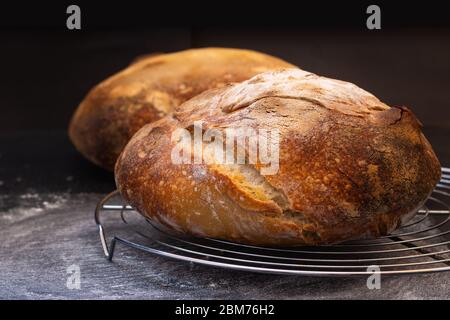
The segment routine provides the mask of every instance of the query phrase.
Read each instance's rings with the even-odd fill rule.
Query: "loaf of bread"
[[[153,55],[141,58],[124,70],[104,81],[91,90],[79,106],[72,119],[69,128],[69,135],[76,148],[88,159],[98,165],[113,171],[116,159],[132,135],[145,124],[152,122],[166,115],[183,102],[208,89],[220,87],[228,83],[246,80],[259,73],[269,70],[294,67],[293,65],[274,57],[254,51],[234,49],[216,48],[206,48],[188,50],[170,54]]]
[[[282,71],[266,72],[241,83],[207,91],[181,105],[174,113],[142,128],[130,141],[118,159],[115,169],[116,184],[125,200],[148,218],[177,231],[201,237],[209,237],[259,245],[315,245],[336,243],[352,239],[374,237],[388,234],[412,217],[430,194],[440,177],[440,165],[429,143],[422,133],[420,124],[411,111],[405,107],[389,107],[371,94],[350,83],[318,76],[298,69],[287,69]],[[209,147],[215,139],[204,138],[197,150],[194,145],[196,140],[185,140],[182,131],[194,136],[200,125],[203,133],[213,130],[223,133],[223,137],[242,128],[250,128],[257,132],[279,133],[279,141],[269,138],[267,144],[278,147],[278,170],[268,171],[268,161],[262,161],[260,152],[252,163],[248,156],[244,162],[223,162]],[[181,150],[188,155],[189,161],[180,163],[174,155]],[[203,162],[195,161],[195,150],[202,151]],[[250,143],[245,143],[245,150],[250,154]]]

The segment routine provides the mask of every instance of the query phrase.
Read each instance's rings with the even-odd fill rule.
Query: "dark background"
[[[410,107],[424,124],[426,132],[441,160],[447,157],[446,141],[449,137],[450,119],[450,13],[442,2],[374,2],[380,6],[382,29],[370,31],[366,27],[366,7],[373,2],[320,3],[304,2],[197,2],[193,3],[136,1],[117,3],[97,1],[6,3],[0,8],[0,179],[6,192],[31,186],[52,190],[107,191],[114,188],[113,176],[93,166],[79,155],[68,140],[66,130],[71,115],[91,87],[125,67],[137,56],[154,52],[170,52],[189,48],[213,46],[253,49],[277,56],[311,72],[352,82],[372,93],[389,105],[402,105]],[[66,9],[69,4],[78,4],[81,8],[82,30],[67,30],[66,25]]]
[[[0,32],[2,47],[0,53],[1,87],[0,104],[0,132],[23,130],[61,130],[66,128],[71,114],[90,88],[107,77],[125,67],[137,56],[154,52],[170,52],[195,47],[215,46],[254,49],[280,57],[308,71],[352,82],[371,92],[389,105],[405,105],[412,108],[425,125],[448,125],[450,98],[450,44],[449,11],[440,3],[418,3],[398,2],[396,6],[380,3],[382,15],[382,30],[370,31],[365,27],[367,3],[326,4],[322,2],[317,5],[291,2],[275,4],[245,5],[231,2],[224,4],[209,2],[199,3],[194,8],[191,3],[185,7],[177,2],[156,5],[149,2],[130,2],[119,4],[105,2],[81,3],[74,1],[80,5],[82,14],[82,31],[66,30],[66,8],[69,3],[39,3],[19,4],[1,9]]]
[[[264,26],[256,27],[245,26],[173,27],[139,27],[138,28],[76,31],[62,30],[24,30],[4,31],[2,38],[5,45],[1,53],[0,66],[2,73],[0,86],[3,92],[0,98],[1,109],[0,130],[4,132],[19,129],[65,129],[71,114],[90,88],[103,79],[123,68],[136,56],[153,52],[170,52],[193,47],[218,46],[254,49],[280,57],[304,69],[324,76],[350,81],[373,93],[389,105],[405,105],[413,109],[425,125],[448,124],[450,100],[450,28],[398,28],[376,31],[352,28],[314,29],[295,26],[273,27]]]

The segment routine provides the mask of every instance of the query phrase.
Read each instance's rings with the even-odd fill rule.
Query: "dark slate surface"
[[[104,258],[93,218],[93,210],[98,200],[106,193],[114,188],[112,175],[94,167],[82,159],[70,145],[65,135],[59,132],[49,133],[35,132],[0,136],[0,230],[0,298],[19,299],[87,299],[122,299],[137,298],[160,299],[164,298],[185,299],[229,298],[240,299],[305,299],[344,298],[429,299],[450,297],[450,273],[439,273],[423,275],[383,277],[380,290],[367,290],[366,279],[350,278],[338,278],[296,277],[255,274],[194,265],[147,254],[118,245],[112,264]],[[446,142],[450,136],[450,130],[443,128],[428,128],[427,133],[444,165],[450,165],[450,157]],[[65,286],[68,277],[67,268],[75,264],[81,268],[81,289],[70,290]],[[114,228],[115,223],[112,219],[108,230],[123,232]]]

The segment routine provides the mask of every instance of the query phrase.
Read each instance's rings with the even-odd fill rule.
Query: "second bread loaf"
[[[159,119],[167,114],[183,102],[208,89],[221,87],[228,83],[244,81],[261,72],[294,66],[282,60],[259,52],[247,50],[220,48],[205,48],[188,50],[169,54],[156,55],[142,58],[124,70],[102,82],[91,90],[79,106],[72,118],[69,128],[69,135],[76,148],[88,159],[96,164],[109,170],[113,169],[116,159],[133,134],[144,125]]]

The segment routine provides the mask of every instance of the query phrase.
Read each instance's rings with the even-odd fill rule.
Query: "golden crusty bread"
[[[259,73],[270,70],[284,68],[290,68],[294,66],[280,59],[254,51],[237,49],[215,48],[205,48],[188,50],[169,54],[153,55],[141,58],[124,70],[104,81],[91,90],[79,106],[70,122],[69,135],[76,148],[88,159],[98,165],[113,171],[116,159],[132,135],[144,125],[161,118],[183,102],[208,89],[220,87],[228,83],[246,80]]]
[[[440,178],[440,165],[430,145],[422,133],[420,124],[411,111],[404,107],[389,107],[369,93],[350,83],[326,78],[297,69],[288,69],[282,71],[266,72],[241,83],[207,91],[186,102],[171,115],[144,127],[132,138],[117,161],[115,171],[116,183],[123,197],[142,214],[173,229],[193,235],[263,245],[329,244],[362,237],[375,237],[387,234],[412,217],[416,209],[422,205]],[[171,160],[171,151],[177,142],[170,137],[177,128],[191,129],[196,120],[202,120],[203,130],[248,127],[256,129],[278,129],[280,133],[279,152],[279,171],[272,175],[261,175],[262,164],[174,164]],[[202,147],[208,157],[206,141]]]

